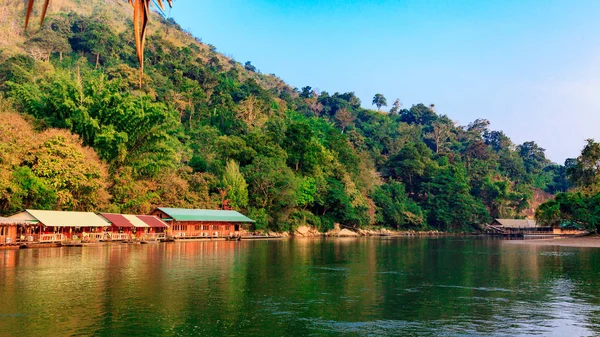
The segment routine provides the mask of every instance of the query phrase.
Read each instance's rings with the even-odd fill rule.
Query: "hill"
[[[131,29],[131,9],[124,0],[53,1],[44,26],[38,31],[22,32],[23,9],[21,1],[11,0],[0,4],[0,27],[0,87],[2,114],[0,130],[10,130],[13,123],[30,124],[16,131],[44,141],[44,135],[68,131],[80,137],[78,145],[67,136],[73,152],[86,153],[84,162],[102,173],[81,175],[80,164],[73,164],[70,155],[53,157],[63,177],[82,176],[83,180],[72,184],[61,184],[35,160],[30,159],[29,150],[8,154],[0,162],[0,214],[10,214],[25,207],[55,209],[98,210],[145,213],[155,206],[238,209],[257,220],[257,229],[289,230],[305,223],[326,230],[336,222],[352,227],[375,225],[416,229],[433,228],[448,231],[469,231],[493,217],[520,217],[529,207],[536,189],[552,194],[568,189],[563,167],[550,163],[541,147],[531,141],[517,146],[500,131],[492,131],[484,118],[462,127],[436,111],[434,106],[416,104],[406,110],[396,105],[388,112],[364,109],[354,93],[315,92],[308,86],[295,90],[276,77],[259,73],[248,61],[244,65],[217,52],[215,47],[205,44],[181,29],[174,20],[154,15],[147,40],[144,88],[137,88],[137,64]],[[16,142],[4,132],[0,139],[0,147],[45,148],[44,142],[26,146]],[[32,193],[32,185],[47,192]],[[71,199],[61,197],[71,191]]]

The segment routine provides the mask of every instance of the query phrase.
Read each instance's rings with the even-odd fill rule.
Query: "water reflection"
[[[103,336],[126,335],[245,335],[268,336],[343,335],[461,335],[500,336],[531,335],[582,336],[600,333],[599,269],[600,250],[585,248],[545,247],[506,244],[500,241],[465,238],[433,238],[355,239],[351,238],[262,242],[196,242],[141,245],[111,245],[94,247],[14,250],[0,251],[0,330],[10,335],[92,335]]]

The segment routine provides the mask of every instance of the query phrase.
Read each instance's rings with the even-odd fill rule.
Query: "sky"
[[[577,157],[588,138],[600,139],[600,19],[600,1],[594,0],[377,0],[284,1],[278,0],[176,0],[169,14],[184,28],[203,41],[216,46],[218,51],[242,63],[249,61],[263,73],[275,74],[291,85],[300,88],[307,85],[329,93],[354,91],[366,107],[370,107],[375,93],[383,93],[390,105],[398,97],[406,108],[418,103],[435,104],[437,113],[444,114],[463,126],[479,118],[490,120],[492,130],[502,130],[517,144],[532,140],[544,148],[549,159],[561,165],[566,158]]]

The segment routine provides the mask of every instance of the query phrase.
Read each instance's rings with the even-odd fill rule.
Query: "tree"
[[[243,176],[240,172],[238,163],[233,160],[228,160],[223,177],[223,184],[226,191],[226,196],[232,208],[236,210],[240,210],[245,209],[248,205],[248,186]]]
[[[426,208],[428,211],[428,223],[433,226],[441,230],[450,231],[474,230],[480,225],[488,222],[490,217],[488,212],[482,203],[474,198],[470,193],[470,189],[468,184],[466,171],[463,167],[451,165],[447,165],[439,169],[429,182],[425,183],[423,189],[423,193],[428,196],[426,204]]]
[[[401,111],[401,121],[410,124],[430,125],[433,122],[438,119],[437,114],[429,107],[428,107],[423,104],[412,105],[414,106],[407,110],[405,109]]]
[[[377,106],[378,110],[381,111],[381,107],[383,106],[387,106],[387,101],[385,97],[382,94],[378,93],[374,96],[372,103],[373,105]]]
[[[559,193],[555,198],[539,206],[536,212],[536,220],[543,224],[549,225],[558,226],[565,222],[573,222],[590,231],[597,232],[600,221],[600,193],[590,196],[584,194],[580,192],[574,193]]]
[[[147,24],[150,16],[151,16],[150,10],[150,6],[152,2],[156,3],[164,11],[163,0],[129,0],[129,2],[134,8],[133,14],[134,32],[138,61],[140,65],[140,88],[142,84],[142,80],[144,63],[144,45],[145,41]],[[25,20],[25,30],[27,30],[28,24],[32,14],[35,0],[28,0],[27,9]],[[45,1],[43,7],[40,22],[40,26],[43,24],[50,1]],[[167,0],[170,6],[172,6],[172,0]]]
[[[407,193],[416,193],[426,174],[426,170],[432,165],[431,156],[431,151],[424,143],[420,142],[415,144],[411,143],[406,144],[398,153],[390,157],[385,166],[386,175],[393,179],[403,182],[407,189]]]
[[[402,106],[402,104],[400,101],[400,99],[396,99],[393,104],[392,107],[389,112],[392,115],[397,115],[399,112]]]
[[[445,122],[439,121],[434,122],[431,128],[430,132],[426,137],[433,140],[435,145],[435,152],[437,155],[440,151],[440,147],[448,140],[450,133],[450,126]]]
[[[517,149],[519,155],[523,160],[526,169],[528,173],[532,173],[536,174],[540,172],[544,167],[551,162],[545,157],[544,149],[540,147],[534,142],[530,141],[518,146]]]
[[[256,67],[252,65],[251,61],[247,61],[244,66],[245,69],[252,72],[257,72],[257,71]]]
[[[344,108],[340,109],[336,112],[335,118],[343,133],[347,127],[353,123],[356,118],[348,109]]]
[[[113,56],[113,55],[117,49],[118,37],[114,34],[109,26],[97,19],[79,18],[81,19],[75,21],[72,28],[74,33],[70,39],[71,44],[75,51],[80,51],[95,55],[95,63],[97,69],[101,61],[100,57],[102,54],[105,58]]]
[[[409,228],[421,228],[425,223],[424,215],[421,209],[412,199],[408,198],[403,185],[395,181],[391,181],[375,189],[373,193],[373,200],[377,207],[377,221],[379,225],[386,226],[390,226],[396,229]]]
[[[598,188],[600,183],[600,143],[595,142],[594,139],[586,139],[587,143],[582,151],[580,156],[577,158],[575,162],[572,161],[565,163],[567,167],[567,174],[570,180],[576,185],[581,188],[590,189]]]
[[[48,62],[52,53],[60,53],[62,61],[62,52],[71,52],[71,47],[66,38],[51,30],[43,30],[28,39],[25,43],[26,48],[32,57],[39,60],[44,60]]]

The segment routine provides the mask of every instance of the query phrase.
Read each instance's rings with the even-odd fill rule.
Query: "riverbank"
[[[589,235],[591,236],[579,237],[560,237],[545,239],[517,240],[509,240],[503,241],[507,244],[520,245],[552,246],[574,247],[585,248],[600,248],[600,236],[596,235]]]
[[[379,236],[442,236],[450,234],[434,230],[426,231],[416,231],[412,230],[398,231],[385,228],[372,228],[353,230],[346,228],[342,228],[338,223],[333,228],[327,232],[319,232],[317,228],[306,226],[301,226],[296,229],[293,234],[274,233],[274,234],[301,238],[304,237],[356,237]]]

